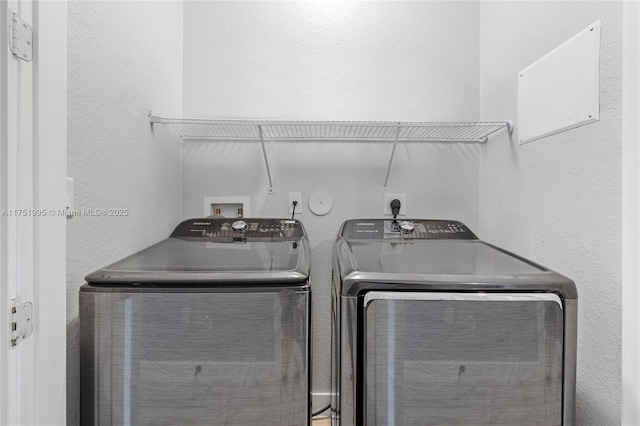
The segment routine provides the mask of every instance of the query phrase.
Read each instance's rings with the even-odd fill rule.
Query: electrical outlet
[[[384,194],[384,199],[383,214],[391,216],[392,214],[390,204],[392,200],[397,199],[401,202],[400,210],[399,212],[399,216],[406,216],[406,198],[405,194]]]
[[[66,207],[67,217],[69,218],[73,217],[70,210],[74,210],[75,203],[74,200],[75,194],[74,183],[74,179],[66,176]]]
[[[288,195],[289,199],[288,206],[288,211],[290,214],[293,213],[293,202],[297,200],[297,203],[295,209],[295,214],[300,214],[303,212],[302,209],[302,197],[301,192],[289,192]]]

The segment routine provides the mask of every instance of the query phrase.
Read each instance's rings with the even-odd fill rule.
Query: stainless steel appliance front
[[[417,232],[404,233],[389,221],[345,221],[334,247],[334,268],[332,296],[332,349],[333,425],[416,425],[573,424],[575,420],[575,366],[577,295],[572,281],[547,269],[480,241],[462,223],[446,221],[415,221]]]
[[[186,237],[177,235],[88,276],[88,283],[80,290],[81,346],[81,423],[100,425],[310,425],[310,287],[308,279],[309,246],[302,231],[297,236],[274,233],[269,226],[269,232],[242,240],[243,235]],[[189,232],[199,226],[189,222]],[[152,281],[145,274],[161,277]]]

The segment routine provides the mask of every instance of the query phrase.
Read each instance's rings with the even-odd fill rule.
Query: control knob
[[[413,232],[415,228],[415,224],[411,221],[401,221],[399,226],[401,231],[404,233],[411,233]]]
[[[231,226],[233,231],[236,232],[241,232],[246,230],[248,226],[246,222],[242,220],[238,220],[238,221],[233,222]]]

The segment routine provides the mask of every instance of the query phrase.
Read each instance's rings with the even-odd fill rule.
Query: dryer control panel
[[[299,240],[304,234],[304,230],[301,223],[297,220],[285,219],[279,219],[247,218],[242,219],[214,218],[204,218],[202,219],[191,219],[184,221],[175,229],[171,235],[174,238],[203,238],[207,239],[216,238],[230,239],[272,240]]]
[[[341,234],[345,239],[418,239],[422,240],[427,239],[431,240],[450,239],[476,240],[477,238],[475,234],[469,230],[467,226],[460,222],[449,220],[427,220],[423,219],[401,220],[369,219],[347,220],[343,227]]]

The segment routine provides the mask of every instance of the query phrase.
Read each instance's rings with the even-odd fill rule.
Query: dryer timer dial
[[[411,233],[413,232],[415,228],[415,224],[411,221],[401,221],[399,226],[402,232],[405,233]]]
[[[233,222],[231,226],[234,232],[241,232],[246,230],[247,228],[248,227],[246,222],[241,220],[240,220]]]

